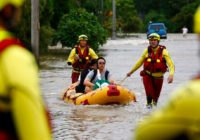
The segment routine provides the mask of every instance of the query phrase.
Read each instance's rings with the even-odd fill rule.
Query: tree
[[[47,50],[47,47],[50,43],[51,45],[53,34],[54,36],[54,31],[51,27],[51,26],[50,22],[52,18],[54,13],[53,11],[53,7],[52,0],[40,0],[40,26],[41,24],[40,31],[40,51],[44,52],[45,51]],[[18,28],[14,30],[15,35],[20,38],[25,45],[26,47],[27,45],[28,49],[32,51],[31,42],[31,0],[26,0],[22,8],[22,16],[21,21],[19,24]]]
[[[144,19],[145,23],[145,25],[149,22],[147,21],[154,19],[153,21],[158,21],[165,22],[168,28],[168,31],[172,32],[177,31],[175,32],[179,31],[181,26],[187,25],[187,27],[191,28],[192,24],[192,16],[193,12],[196,8],[196,6],[189,8],[191,6],[191,5],[196,3],[198,5],[200,2],[200,0],[156,0],[134,0],[136,5],[136,7],[139,13],[141,18]],[[183,8],[185,7],[189,7],[187,8]]]
[[[32,51],[31,44],[31,29],[30,31],[31,27],[31,6],[30,8],[31,4],[31,0],[26,0],[22,8],[22,17],[20,23],[19,22],[18,28],[15,29],[14,32],[15,35],[22,40],[22,41],[29,50]]]
[[[89,13],[84,9],[78,9],[76,10],[72,10],[69,14],[65,14],[61,19],[59,23],[57,32],[55,36],[54,41],[55,42],[61,41],[62,44],[68,47],[72,47],[77,43],[77,39],[79,35],[84,34],[88,36],[89,38],[89,43],[94,50],[97,50],[100,45],[102,45],[106,42],[107,34],[106,32],[100,24],[97,19],[93,14]]]
[[[58,25],[59,22],[62,16],[70,11],[70,9],[76,7],[74,6],[75,4],[74,0],[52,0],[53,4],[53,8],[54,14],[51,21],[50,20],[52,28],[57,29]]]
[[[137,16],[137,12],[135,8],[135,6],[133,0],[117,0],[117,14],[118,28],[120,28],[125,32],[137,32],[141,31],[142,26],[142,22],[140,18]]]
[[[199,5],[199,3],[197,2],[193,3],[192,3],[185,6],[181,8],[181,11],[172,18],[172,23],[173,23],[175,28],[173,28],[173,32],[180,32],[183,27],[185,26],[190,30],[188,31],[193,31],[193,16],[196,10]]]
[[[53,37],[55,33],[55,30],[52,28],[51,23],[52,18],[53,20],[54,12],[54,5],[53,0],[40,0],[40,53],[46,53],[48,48],[48,45],[52,44]]]

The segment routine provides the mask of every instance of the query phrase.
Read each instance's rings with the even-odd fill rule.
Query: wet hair
[[[89,64],[89,66],[92,66],[97,63],[97,59],[92,59]]]
[[[11,30],[12,32],[13,28],[13,23],[15,22],[14,19],[14,18],[17,8],[11,4],[6,5],[3,9],[0,10],[0,21],[1,19],[4,23],[7,29]]]
[[[106,64],[106,61],[104,57],[99,57],[97,60],[97,62],[102,59],[102,61],[103,59]]]

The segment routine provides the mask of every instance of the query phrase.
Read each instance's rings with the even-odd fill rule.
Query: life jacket
[[[15,125],[13,120],[11,111],[6,111],[0,110],[0,140],[10,140],[14,139],[17,140],[19,139],[17,135]],[[0,54],[6,49],[12,45],[15,45],[23,47],[23,45],[18,39],[14,38],[7,38],[9,39],[5,39],[1,41],[0,42]],[[9,95],[7,96],[0,96],[0,102],[3,104],[10,104],[11,101]]]
[[[87,66],[90,60],[89,49],[91,47],[87,46],[86,46],[83,53],[82,53],[80,48],[77,44],[75,47],[76,54],[79,56],[79,60],[72,65],[74,70],[79,71],[81,71],[85,69],[86,67],[87,69]]]
[[[97,70],[93,70],[94,72],[93,76],[90,81],[93,82],[95,78],[97,75]],[[106,69],[105,76],[105,80],[108,80],[109,71],[107,70]]]
[[[166,60],[164,59],[162,54],[164,49],[166,49],[166,47],[164,46],[159,45],[159,47],[154,55],[154,52],[151,46],[148,47],[148,56],[145,60],[144,63],[143,67],[144,65],[144,70],[149,72],[152,73],[156,73],[160,72],[165,73],[167,70]]]

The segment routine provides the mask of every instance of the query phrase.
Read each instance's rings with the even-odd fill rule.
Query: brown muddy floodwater
[[[114,105],[104,106],[100,105],[80,106],[76,106],[71,104],[67,104],[60,100],[60,94],[66,87],[70,85],[71,67],[66,65],[66,60],[68,56],[63,56],[53,55],[51,56],[43,56],[41,59],[41,66],[40,72],[41,86],[44,98],[52,114],[54,128],[53,129],[53,136],[55,140],[127,140],[134,139],[134,130],[139,121],[141,121],[144,116],[148,116],[153,110],[149,110],[144,107],[146,103],[144,89],[139,74],[140,70],[139,70],[124,82],[123,86],[130,89],[135,92],[138,101],[125,106],[119,105]],[[160,44],[166,45],[174,61],[176,68],[176,70],[173,84],[167,84],[166,78],[167,80],[168,73],[166,73],[162,91],[157,108],[155,109],[162,107],[168,100],[172,91],[177,87],[186,82],[194,76],[200,70],[198,53],[200,48],[198,49],[197,37],[195,35],[191,34],[184,39],[181,34],[169,34],[167,40],[162,40]],[[100,53],[106,58],[107,62],[106,66],[112,74],[112,77],[118,82],[124,78],[127,73],[140,56],[147,45],[146,35],[139,35],[139,38],[129,38],[113,40],[108,40],[106,44],[100,49]]]

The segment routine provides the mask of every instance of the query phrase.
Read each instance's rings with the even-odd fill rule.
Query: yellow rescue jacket
[[[0,133],[5,130],[1,127],[8,125],[5,123],[10,122],[9,125],[15,125],[9,127],[13,130],[7,133],[10,135],[15,134],[11,138],[23,140],[50,140],[51,136],[46,114],[39,87],[38,70],[34,58],[31,53],[17,44],[11,44],[3,50],[0,54],[0,117]],[[5,40],[9,38],[13,38],[11,34],[5,30],[0,29],[0,42]]]
[[[189,82],[189,83],[172,94],[173,95],[170,101],[165,107],[160,110],[155,112],[149,117],[145,119],[140,123],[136,129],[135,138],[137,140],[147,140],[145,139],[154,140],[163,140],[178,139],[182,139],[199,140],[200,138],[200,87],[200,79],[196,79]]]

